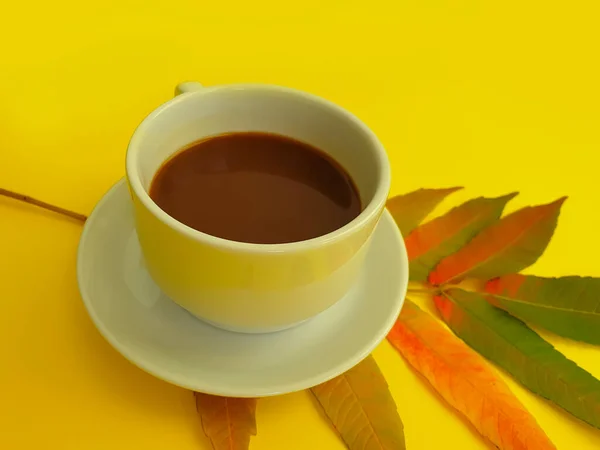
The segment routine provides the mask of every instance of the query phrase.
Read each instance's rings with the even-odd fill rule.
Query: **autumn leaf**
[[[462,187],[454,187],[443,189],[420,189],[406,194],[393,197],[388,200],[386,206],[388,210],[392,215],[403,236],[406,236],[422,222],[435,208],[443,199],[452,193],[462,189]]]
[[[429,276],[430,284],[437,285],[459,281],[468,275],[472,277],[486,280],[511,273],[516,273],[531,265],[541,256],[548,244],[554,232],[561,206],[566,198],[566,196],[549,204],[523,208],[503,218],[480,233],[458,252],[443,259]]]
[[[405,240],[410,264],[410,281],[427,281],[428,274],[443,258],[459,250],[476,235],[482,230],[499,219],[505,206],[518,193],[513,193],[497,198],[489,198],[479,197],[454,208],[444,215],[434,219],[420,226],[411,232]]]
[[[245,450],[249,448],[250,437],[256,435],[256,422],[255,417],[256,399],[221,397],[195,392],[196,406],[197,410],[200,415],[204,432],[209,439],[214,450]]]
[[[520,320],[486,302],[484,295],[459,289],[451,289],[442,293],[434,298],[435,304],[443,319],[455,334],[483,356],[492,361],[505,370],[531,391],[553,402],[575,416],[595,427],[600,427],[600,381],[568,359]]]
[[[402,422],[398,414],[396,405],[389,391],[387,383],[384,377],[372,356],[368,357],[347,372],[331,380],[312,388],[312,392],[328,417],[350,450],[392,450],[405,449],[405,445]]]
[[[398,320],[387,337],[392,344],[419,373],[424,376],[444,399],[452,406],[466,416],[479,432],[502,450],[528,449],[533,450],[556,449],[534,419],[509,389],[507,385],[494,373],[485,360],[447,330],[438,321],[407,299]]]
[[[559,335],[593,344],[600,344],[600,278],[572,276],[556,278],[547,278],[513,274],[491,280],[486,285],[485,290],[490,294],[487,298],[490,303],[531,324],[539,326]]]

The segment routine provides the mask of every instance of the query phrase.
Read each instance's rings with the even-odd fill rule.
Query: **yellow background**
[[[597,1],[358,0],[250,1],[65,0],[51,1],[5,1],[0,17],[0,184],[86,214],[124,171],[124,152],[130,135],[143,116],[171,96],[176,82],[189,79],[211,84],[234,82],[276,83],[307,90],[333,100],[357,114],[378,134],[390,153],[394,171],[393,194],[421,187],[467,186],[442,205],[439,212],[468,197],[522,191],[509,208],[549,201],[568,193],[554,241],[532,271],[542,275],[582,274],[600,276],[598,229],[600,85],[598,24],[600,13]],[[88,318],[79,297],[75,277],[75,252],[82,226],[36,209],[0,198],[0,449],[207,449],[190,393],[157,380],[129,364],[100,337]],[[405,426],[409,450],[431,450],[441,448],[480,449],[489,448],[463,420],[444,405],[385,342],[374,353],[391,386]],[[250,446],[257,450],[343,449],[342,445],[303,392],[260,401],[257,410],[258,434]],[[584,450],[600,448],[600,433],[509,382],[559,448]],[[600,350],[550,336],[557,347],[600,378]]]

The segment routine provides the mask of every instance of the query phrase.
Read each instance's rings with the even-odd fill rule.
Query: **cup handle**
[[[175,89],[175,96],[176,96],[187,93],[197,91],[203,89],[203,85],[197,82],[182,82],[177,85]]]

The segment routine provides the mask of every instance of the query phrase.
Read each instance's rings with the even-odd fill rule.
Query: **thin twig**
[[[0,188],[0,196],[4,196],[33,205],[77,220],[83,222],[87,221],[87,216],[38,200],[29,196],[17,193],[6,189]]]

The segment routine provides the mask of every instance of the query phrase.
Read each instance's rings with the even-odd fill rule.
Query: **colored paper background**
[[[470,197],[522,191],[507,210],[568,195],[556,234],[544,257],[529,271],[542,275],[600,275],[598,193],[600,98],[600,67],[598,60],[600,6],[597,1],[437,0],[409,1],[306,0],[299,3],[268,0],[219,2],[135,0],[45,1],[6,1],[0,17],[0,185],[88,214],[105,191],[124,174],[124,151],[133,129],[147,113],[171,96],[176,82],[194,79],[208,85],[233,82],[266,82],[300,88],[331,99],[358,115],[378,134],[388,150],[393,166],[393,195],[421,187],[467,186],[466,190],[453,195],[438,212]],[[128,363],[102,339],[88,318],[79,297],[75,277],[75,253],[82,226],[30,207],[0,198],[0,338],[2,407],[0,414],[0,449],[208,449],[190,393],[157,380]],[[428,450],[448,447],[469,450],[489,448],[462,419],[448,409],[385,341],[374,354],[389,382],[406,428],[407,447],[412,450]],[[253,450],[344,449],[342,444],[314,406],[308,393],[301,392],[258,402],[258,436],[250,443]],[[586,450],[600,448],[600,434],[509,381],[510,386],[532,412],[558,448]],[[545,334],[558,348],[600,378],[600,350]]]

